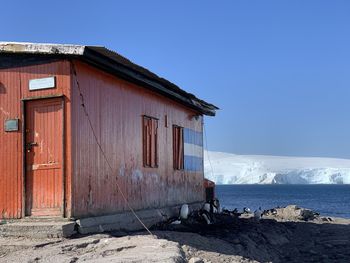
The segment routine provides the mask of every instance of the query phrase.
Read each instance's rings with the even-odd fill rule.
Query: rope
[[[113,169],[99,141],[93,126],[84,101],[84,96],[81,89],[78,79],[74,63],[72,62],[71,61],[74,76],[75,76],[76,83],[78,88],[81,102],[81,105],[84,111],[85,116],[86,116],[94,138],[96,143],[97,144],[99,149],[103,156],[103,157],[112,173],[113,173]],[[116,179],[116,183],[118,191],[121,193],[122,197],[126,204],[129,209],[135,217],[140,223],[143,227],[151,236],[155,238],[155,237],[149,229],[142,221],[137,215],[134,210],[130,205],[118,182],[118,179]]]

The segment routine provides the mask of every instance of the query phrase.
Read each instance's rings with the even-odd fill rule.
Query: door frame
[[[22,125],[21,124],[22,134],[22,218],[26,217],[26,158],[26,116],[26,104],[31,101],[43,100],[47,100],[57,98],[61,98],[62,108],[62,116],[63,114],[62,122],[63,120],[62,127],[62,196],[61,215],[63,218],[66,216],[65,205],[66,197],[65,184],[66,166],[65,162],[66,152],[65,141],[66,143],[66,134],[65,130],[66,130],[65,95],[49,95],[48,96],[30,97],[21,99]]]

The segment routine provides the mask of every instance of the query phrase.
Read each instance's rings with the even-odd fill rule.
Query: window
[[[173,161],[174,169],[179,170],[183,170],[184,168],[184,146],[183,131],[183,127],[175,126],[174,124],[173,129]]]
[[[146,116],[143,116],[143,162],[145,167],[158,167],[158,151],[157,146],[158,142],[157,138],[158,120],[154,118]]]

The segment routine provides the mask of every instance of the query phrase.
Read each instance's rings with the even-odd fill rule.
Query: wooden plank
[[[27,101],[26,106],[26,163],[28,168],[26,174],[27,181],[26,188],[26,211],[27,215],[32,215],[32,211],[53,209],[53,216],[57,214],[55,208],[62,212],[62,208],[63,184],[62,186],[63,176],[63,161],[62,157],[63,147],[62,143],[63,131],[63,113],[62,98],[50,99]],[[46,211],[44,214],[48,215]]]

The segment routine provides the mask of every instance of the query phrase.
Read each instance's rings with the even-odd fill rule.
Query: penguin
[[[211,207],[210,203],[205,203],[203,206],[203,210],[207,211],[209,214],[211,211]]]
[[[248,207],[244,207],[243,210],[244,213],[250,213],[251,211]]]
[[[212,220],[211,217],[210,212],[209,212],[205,210],[201,210],[200,212],[199,210],[199,215],[204,218],[204,219],[208,225],[212,224]]]
[[[187,219],[188,217],[189,212],[189,208],[188,204],[183,204],[180,211],[180,219]]]
[[[231,214],[231,211],[227,209],[226,210],[223,206],[222,211],[222,213],[225,214]]]
[[[263,214],[261,207],[260,206],[258,210],[255,210],[254,215],[254,219],[258,221],[262,218],[262,214]]]
[[[271,208],[273,209],[264,210],[262,214],[262,216],[277,215],[277,210],[275,208]]]
[[[211,212],[215,213],[219,213],[221,212],[220,209],[220,203],[218,199],[216,198],[215,198],[210,202],[211,204]]]

